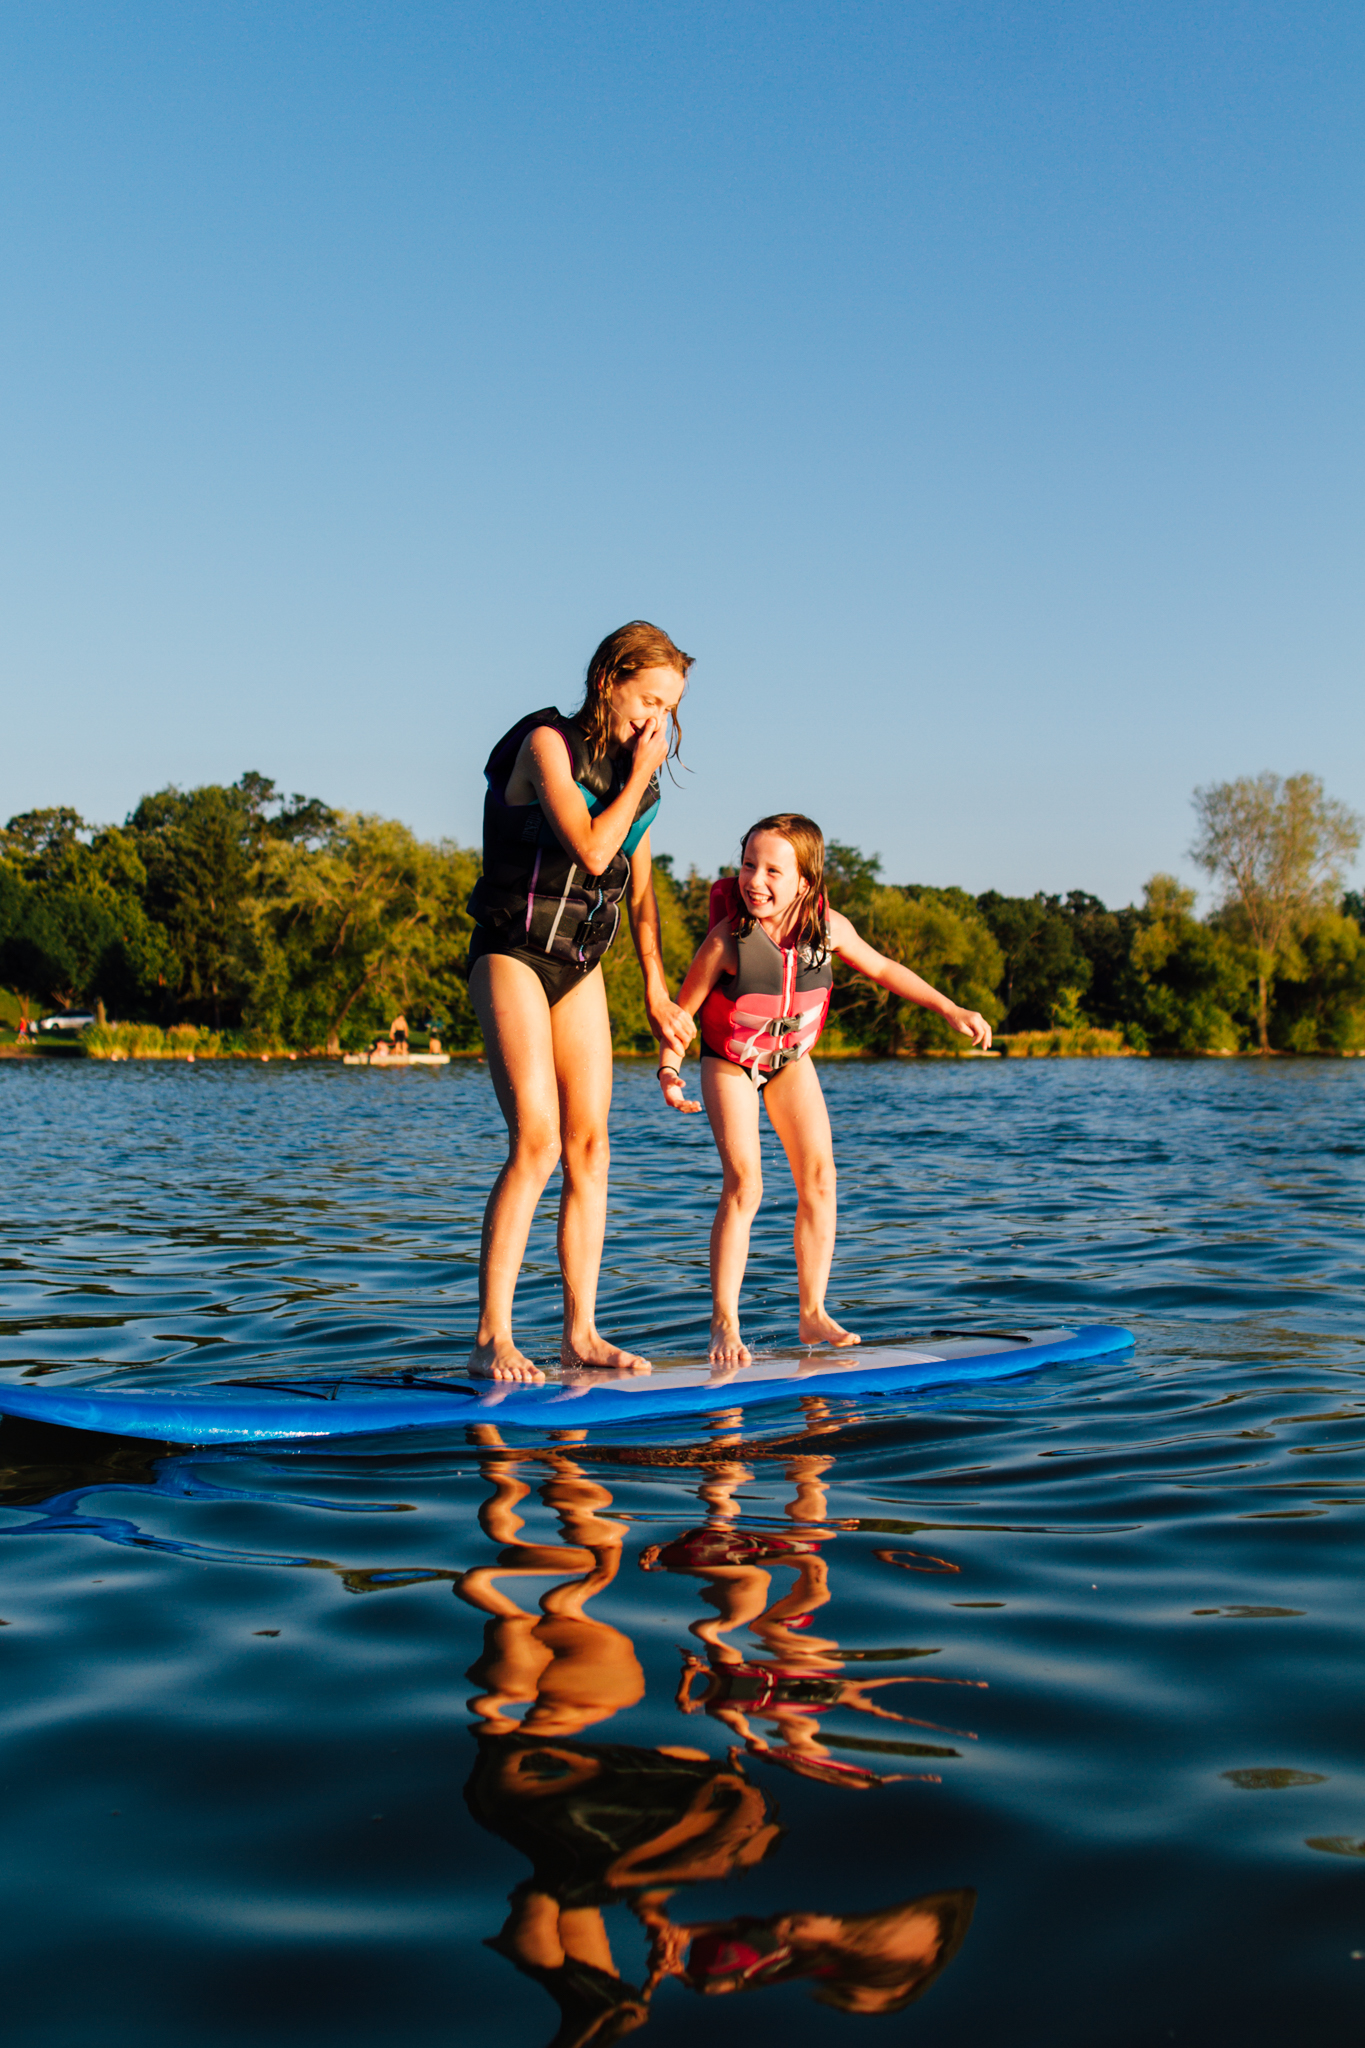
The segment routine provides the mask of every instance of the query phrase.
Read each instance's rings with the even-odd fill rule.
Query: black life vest
[[[722,973],[704,1002],[698,1019],[705,1050],[765,1076],[773,1073],[812,1050],[826,1023],[833,985],[832,956],[828,947],[780,947],[756,924],[746,936],[736,935],[738,970],[734,975]],[[744,914],[736,879],[725,876],[713,885],[710,901],[710,924]]]
[[[537,802],[511,806],[506,800],[506,786],[524,739],[537,728],[550,726],[561,734],[569,751],[574,779],[594,816],[614,800],[630,775],[630,754],[590,759],[581,725],[551,707],[523,716],[495,746],[487,762],[483,836],[483,871],[467,905],[477,924],[529,949],[589,970],[608,950],[620,922],[620,904],[630,878],[630,858],[660,805],[657,775],[647,785],[624,843],[602,875],[593,877],[572,858]]]

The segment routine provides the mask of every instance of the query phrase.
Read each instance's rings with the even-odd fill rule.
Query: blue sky
[[[6,393],[0,540],[1,814],[64,800],[96,820],[121,818],[145,790],[262,770],[286,788],[405,818],[426,835],[477,838],[483,755],[518,712],[554,700],[571,709],[592,645],[627,616],[656,618],[698,659],[685,709],[685,787],[668,797],[655,844],[713,869],[754,814],[791,805],[882,859],[889,879],[1133,897],[1157,867],[1186,872],[1192,786],[1243,772],[1309,770],[1365,811],[1361,569],[1362,147],[1365,11],[1307,0],[1099,5],[561,0],[556,5],[18,1],[0,12],[0,364]]]

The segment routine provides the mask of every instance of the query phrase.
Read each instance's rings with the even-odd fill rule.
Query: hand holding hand
[[[665,996],[663,1000],[647,1005],[651,1027],[661,1044],[661,1049],[675,1055],[679,1062],[696,1034],[696,1025],[690,1013],[672,1002]]]
[[[958,1008],[948,1020],[955,1030],[970,1037],[977,1048],[988,1052],[992,1042],[992,1030],[987,1021],[978,1013]]]

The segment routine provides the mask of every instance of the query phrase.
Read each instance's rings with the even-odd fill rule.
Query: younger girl
[[[762,1195],[758,1103],[761,1091],[793,1172],[798,1200],[795,1230],[800,1342],[848,1346],[860,1341],[828,1315],[824,1303],[836,1232],[836,1179],[829,1119],[818,1077],[808,1057],[825,1025],[832,986],[832,958],[836,954],[859,975],[941,1016],[981,1049],[989,1049],[992,1029],[980,1014],[959,1007],[906,967],[884,957],[862,939],[845,916],[829,910],[824,893],[824,842],[819,827],[800,814],[778,814],[760,820],[744,837],[739,875],[714,884],[711,902],[712,927],[697,953],[679,994],[679,1007],[700,1020],[703,1098],[722,1163],[723,1185],[711,1236],[712,1319],[710,1361],[737,1367],[752,1360],[740,1334],[738,1308],[753,1219]],[[686,1101],[677,1056],[667,1056],[657,1071],[667,1103],[681,1112],[696,1113],[702,1104]]]

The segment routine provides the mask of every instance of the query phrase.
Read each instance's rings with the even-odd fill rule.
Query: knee
[[[837,1188],[837,1175],[833,1158],[812,1161],[803,1172],[798,1190],[799,1200],[812,1206],[825,1206],[835,1201]]]
[[[610,1155],[609,1139],[606,1130],[594,1128],[573,1133],[566,1137],[563,1148],[565,1177],[576,1183],[605,1182],[608,1176]]]
[[[724,1196],[727,1202],[744,1214],[753,1215],[760,1205],[763,1191],[761,1172],[757,1169],[742,1168],[730,1168],[724,1177]]]
[[[548,1179],[559,1159],[561,1150],[560,1134],[556,1125],[547,1119],[533,1118],[523,1122],[517,1127],[512,1146],[512,1163],[517,1169],[538,1177],[543,1182]]]

